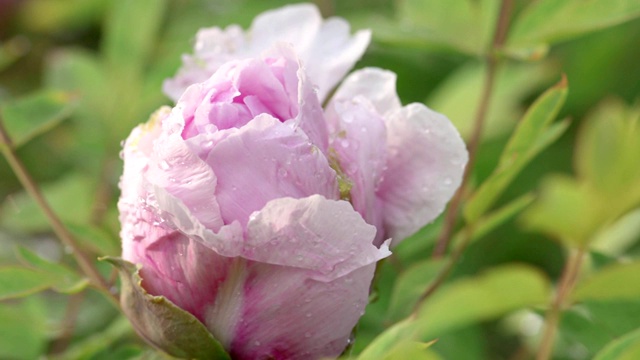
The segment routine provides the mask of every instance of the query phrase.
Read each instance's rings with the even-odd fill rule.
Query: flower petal
[[[233,258],[221,256],[197,241],[191,239],[177,231],[168,231],[165,236],[161,237],[145,248],[143,255],[134,257],[126,260],[142,265],[141,273],[145,290],[154,295],[163,295],[172,302],[184,310],[193,314],[200,320],[204,322],[206,313],[210,305],[214,303],[219,289],[227,277],[229,268]]]
[[[292,44],[300,54],[307,50],[321,25],[323,19],[316,6],[309,4],[295,4],[264,12],[257,16],[252,23],[251,28],[251,49],[256,53],[260,53],[274,44],[278,42],[284,42]]]
[[[365,265],[329,282],[311,279],[309,270],[250,261],[240,257],[232,258],[221,256],[199,242],[174,231],[159,239],[146,249],[143,257],[128,260],[142,265],[141,274],[145,290],[151,294],[164,296],[181,308],[193,314],[204,323],[214,336],[230,352],[234,359],[278,358],[297,359],[335,357],[341,353],[348,344],[351,331],[364,311],[369,295],[369,288],[375,269],[375,264]]]
[[[205,227],[213,231],[218,231],[223,224],[220,208],[215,198],[217,180],[213,172],[207,164],[199,158],[197,154],[193,153],[178,133],[170,134],[165,133],[156,140],[153,153],[145,176],[150,184],[162,188],[174,197],[180,200],[189,210],[192,215]]]
[[[139,224],[159,222],[149,203],[149,185],[143,175],[148,169],[150,158],[153,152],[153,144],[161,134],[160,122],[167,117],[170,111],[168,108],[162,108],[153,115],[147,123],[139,125],[131,132],[124,145],[122,155],[124,162],[124,171],[120,181],[121,196],[118,202],[119,218],[122,227],[120,234],[122,241],[123,257],[126,258],[143,251],[144,244],[140,243],[152,242],[156,239],[165,235],[164,231],[152,232],[147,234],[145,227]]]
[[[311,144],[306,136],[268,115],[264,114],[257,117],[240,129],[229,129],[218,133],[222,137],[212,148],[206,161],[213,170],[218,180],[216,195],[224,221],[228,224],[237,220],[242,224],[246,224],[252,212],[262,209],[268,201],[282,197],[302,198],[315,194],[320,194],[330,198],[338,198],[337,184],[335,178],[335,171],[331,169],[325,156]]]
[[[387,141],[389,149],[386,172],[376,195],[384,202],[384,223],[389,235],[394,239],[394,244],[411,235],[439,215],[460,184],[463,172],[468,156],[465,145],[456,129],[446,117],[429,109],[424,105],[415,103],[388,113],[385,117],[387,128]]]
[[[390,254],[385,245],[379,249],[372,244],[376,231],[375,227],[367,224],[348,202],[344,201],[329,200],[318,194],[302,199],[282,198],[270,201],[264,208],[253,214],[247,226],[244,257],[255,261],[311,270],[307,276],[320,281],[330,281],[343,276],[358,268],[374,263]]]
[[[342,18],[330,18],[323,23],[316,36],[311,47],[306,51],[301,53],[301,58],[310,78],[318,86],[318,97],[323,102],[331,90],[336,86],[363,55],[370,42],[371,36],[371,30],[360,30],[351,37],[349,23]]]
[[[359,96],[349,101],[333,101],[327,110],[327,117],[332,135],[331,144],[332,151],[337,157],[342,172],[347,176],[351,186],[350,199],[355,210],[361,214],[367,223],[374,225],[378,230],[374,244],[379,245],[384,241],[386,235],[382,226],[382,207],[375,194],[383,175],[386,165],[386,130],[384,120],[376,111],[365,97]]]
[[[363,96],[368,99],[375,108],[379,114],[384,115],[390,111],[399,109],[401,104],[396,92],[396,74],[390,71],[377,68],[365,68],[353,72],[345,79],[337,90],[332,99],[334,101],[353,99],[358,96]]]
[[[303,269],[257,263],[250,263],[246,269],[244,285],[241,289],[242,299],[242,312],[229,348],[231,356],[235,359],[290,359],[299,360],[337,357],[349,343],[352,330],[363,313],[369,297],[369,288],[375,269],[375,263],[357,269],[330,282],[317,281],[309,278]]]
[[[183,56],[183,65],[174,78],[164,80],[163,91],[176,101],[189,85],[204,81],[226,62],[233,60],[255,57],[277,43],[287,43],[292,45],[310,76],[311,81],[317,86],[320,101],[324,101],[328,94],[363,54],[370,41],[370,31],[362,30],[351,36],[348,23],[341,18],[331,18],[324,22],[317,7],[311,4],[295,4],[262,13],[255,18],[249,31],[245,34],[239,27],[232,25],[223,30],[217,27],[202,29],[198,32],[193,55]]]
[[[172,78],[166,79],[163,83],[163,92],[169,96],[173,101],[177,101],[188,87],[193,84],[201,82],[208,78],[221,66],[225,63],[231,60],[245,58],[252,55],[244,55],[247,51],[246,46],[245,35],[242,29],[236,25],[231,25],[223,30],[217,27],[207,28],[201,29],[197,32],[193,55],[183,55],[182,60],[183,63],[177,74]]]
[[[272,58],[233,61],[224,65],[210,78],[204,82],[191,86],[179,100],[178,105],[182,110],[185,126],[182,136],[187,139],[197,134],[243,126],[256,116],[265,113],[283,121],[295,118],[298,113],[298,83],[297,72],[300,67],[294,54],[292,59],[280,56]]]

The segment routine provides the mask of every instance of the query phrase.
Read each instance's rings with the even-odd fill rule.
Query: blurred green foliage
[[[640,110],[640,3],[636,0],[516,0],[504,46],[497,54],[501,58],[481,144],[452,248],[462,252],[441,287],[422,304],[418,300],[453,258],[429,258],[443,223],[441,218],[402,243],[378,269],[373,299],[356,330],[355,342],[345,355],[365,359],[530,359],[536,354],[547,310],[570,249],[580,249],[587,254],[560,322],[553,359],[636,359],[640,353],[640,266]],[[161,92],[161,81],[175,73],[182,53],[190,52],[194,35],[200,27],[237,23],[246,28],[257,13],[292,2],[281,0],[26,0],[0,2],[0,113],[13,140],[13,146],[61,218],[91,256],[118,255],[117,184],[122,164],[118,157],[121,141],[156,108],[170,102]],[[77,273],[71,252],[54,240],[44,215],[22,189],[7,163],[0,159],[0,315],[0,359],[33,359],[44,355],[58,359],[148,359],[164,357],[149,351],[105,297],[85,287],[86,281]],[[501,0],[316,0],[326,16],[337,15],[347,18],[354,28],[373,28],[374,41],[358,65],[383,67],[398,73],[398,92],[404,103],[419,101],[448,116],[468,141],[484,82]],[[111,276],[109,265],[98,264],[104,276]]]

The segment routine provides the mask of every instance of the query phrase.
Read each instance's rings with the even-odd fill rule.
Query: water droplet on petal
[[[254,344],[256,346],[260,346],[261,344],[261,342],[259,341],[255,341]]]

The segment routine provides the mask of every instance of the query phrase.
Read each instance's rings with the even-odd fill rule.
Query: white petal
[[[386,116],[388,152],[387,170],[377,193],[378,197],[384,202],[384,223],[389,235],[393,238],[394,244],[414,233],[439,215],[460,184],[468,155],[465,145],[456,129],[446,117],[429,109],[422,104],[415,103],[391,112]]]

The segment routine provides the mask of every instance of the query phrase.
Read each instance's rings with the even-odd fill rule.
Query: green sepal
[[[120,298],[122,310],[129,319],[137,333],[150,344],[172,356],[185,359],[197,359],[230,360],[230,356],[226,352],[223,347],[197,318],[177,306],[163,296],[155,296],[148,294],[141,284],[142,280],[139,274],[140,267],[117,257],[104,257],[100,260],[108,261],[119,270],[121,281],[121,293]]]

